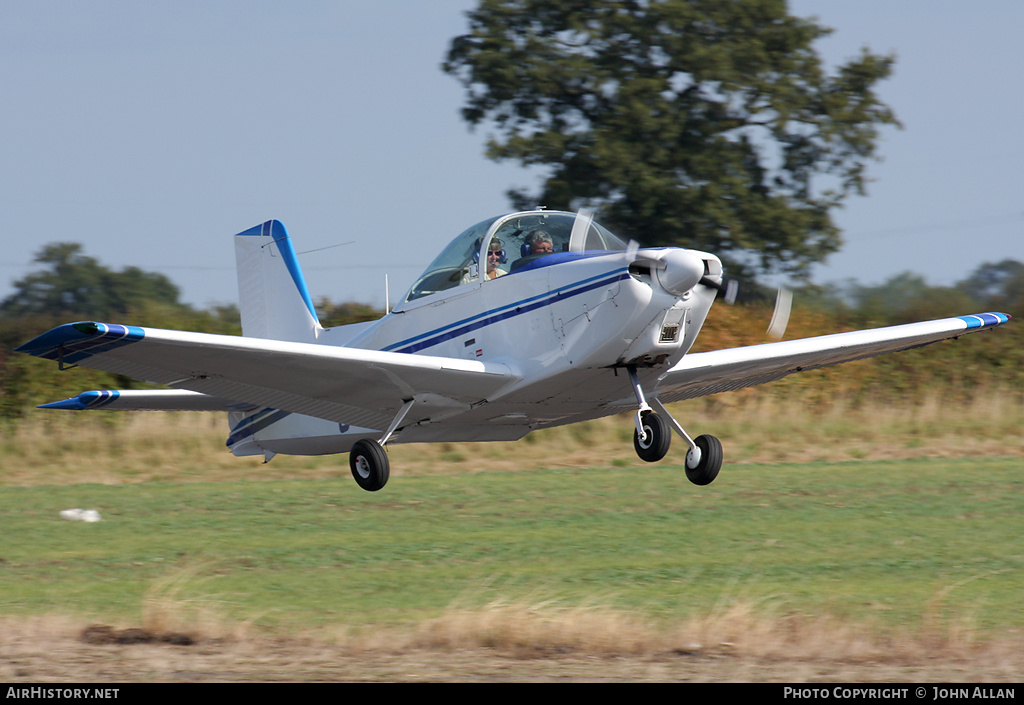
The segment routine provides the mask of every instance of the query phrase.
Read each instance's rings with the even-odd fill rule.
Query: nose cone
[[[665,267],[657,269],[657,276],[660,283],[665,290],[674,295],[680,296],[695,287],[705,273],[705,264],[702,258],[687,250],[672,248],[664,251],[659,259]]]

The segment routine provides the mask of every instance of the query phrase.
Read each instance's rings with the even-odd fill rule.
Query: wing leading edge
[[[1005,324],[1011,316],[1001,313],[984,313],[945,319],[736,348],[688,354],[659,379],[655,393],[661,401],[668,403],[757,385],[777,380],[794,373],[918,347]]]
[[[235,404],[278,409],[360,426],[385,429],[407,402],[414,401],[408,421],[434,420],[462,413],[518,379],[506,365],[477,361],[260,339],[88,322],[61,325],[19,347],[18,351],[70,365],[81,365],[201,394],[220,401],[182,396],[174,403],[170,395],[159,403]],[[102,403],[99,397],[80,398],[64,401],[62,408],[77,408],[77,403]],[[150,396],[150,404],[161,398]]]

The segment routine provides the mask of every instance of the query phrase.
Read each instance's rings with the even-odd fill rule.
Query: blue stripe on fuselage
[[[406,353],[414,353],[472,332],[501,321],[525,314],[566,299],[629,278],[628,270],[624,268],[610,274],[604,273],[549,292],[512,303],[387,346],[382,350]]]
[[[230,447],[288,416],[292,413],[271,408],[266,408],[243,419],[230,431],[226,444]]]

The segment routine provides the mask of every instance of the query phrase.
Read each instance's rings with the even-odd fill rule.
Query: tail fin
[[[272,220],[235,235],[236,260],[239,292],[239,304],[243,336],[302,342],[314,342],[322,330],[287,230],[280,221]]]

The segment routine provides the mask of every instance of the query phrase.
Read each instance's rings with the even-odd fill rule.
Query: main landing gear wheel
[[[649,462],[656,462],[661,460],[668,452],[671,440],[671,430],[667,421],[652,411],[642,413],[641,424],[646,438],[641,439],[638,431],[634,429],[634,447],[638,456],[643,460]]]
[[[359,486],[363,489],[369,491],[377,491],[384,487],[389,478],[389,460],[383,447],[376,441],[370,439],[357,441],[353,446],[350,452],[349,459],[352,475]]]
[[[688,452],[686,460],[686,476],[694,485],[708,485],[716,478],[723,463],[723,452],[721,443],[716,437],[709,435],[702,435],[693,440],[698,449],[696,453],[693,448]]]

